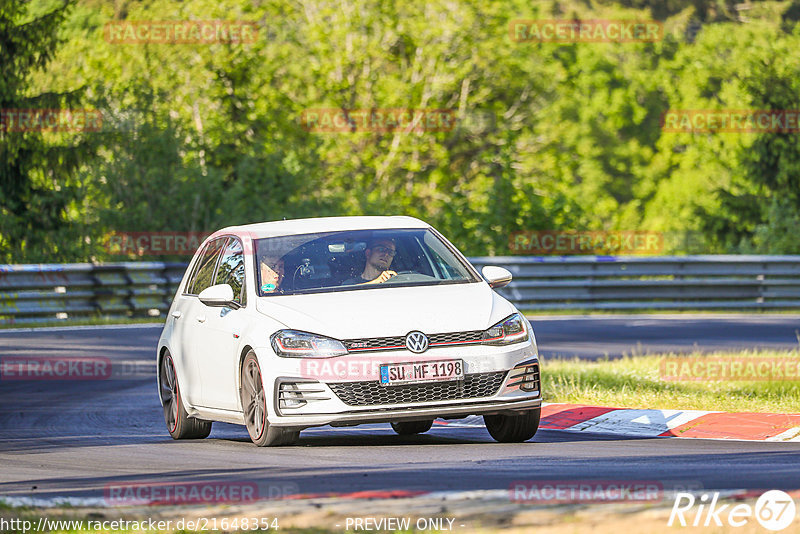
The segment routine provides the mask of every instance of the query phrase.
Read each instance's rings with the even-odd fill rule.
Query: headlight
[[[493,345],[506,345],[525,341],[529,339],[526,319],[517,312],[483,332],[482,344]]]
[[[338,340],[305,332],[290,330],[281,330],[272,335],[271,340],[273,349],[278,356],[285,357],[307,357],[326,358],[344,355],[349,352],[344,345]]]

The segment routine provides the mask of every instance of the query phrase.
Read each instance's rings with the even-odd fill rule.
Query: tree
[[[61,110],[47,113],[63,121],[67,107],[79,105],[82,91],[56,92],[47,91],[32,95],[30,89],[31,75],[47,67],[60,43],[59,28],[64,21],[70,6],[66,3],[40,16],[31,16],[28,12],[29,3],[15,0],[0,0],[0,113],[4,114],[0,129],[0,261],[11,262],[64,259],[70,256],[69,248],[80,242],[80,235],[70,225],[68,211],[70,203],[76,199],[75,172],[82,158],[90,154],[87,140],[67,134],[50,132],[32,121],[31,116],[41,116],[41,110]],[[24,119],[18,115],[20,109],[29,114]]]
[[[751,59],[741,85],[749,100],[749,109],[766,110],[788,127],[787,131],[765,131],[752,134],[752,142],[742,146],[738,160],[740,171],[729,187],[716,190],[720,200],[719,212],[704,214],[707,229],[714,233],[718,240],[731,246],[738,246],[741,252],[782,253],[799,253],[800,249],[796,237],[796,230],[800,225],[800,142],[797,137],[797,119],[792,128],[789,117],[795,116],[800,108],[800,85],[796,80],[800,71],[794,62],[783,57],[790,52],[786,41],[776,40],[767,54]]]

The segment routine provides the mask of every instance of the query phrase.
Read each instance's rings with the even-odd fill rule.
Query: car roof
[[[214,233],[210,238],[220,235],[234,234],[242,236],[246,235],[254,239],[291,235],[336,231],[412,228],[429,228],[429,224],[416,218],[407,216],[346,216],[342,217],[327,217],[296,219],[266,222],[246,225],[226,227]]]

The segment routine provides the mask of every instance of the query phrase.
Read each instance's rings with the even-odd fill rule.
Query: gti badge
[[[429,341],[426,335],[419,331],[413,331],[406,335],[405,344],[409,351],[416,353],[421,353],[427,350],[429,345]]]

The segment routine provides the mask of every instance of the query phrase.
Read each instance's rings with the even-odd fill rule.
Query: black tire
[[[400,435],[407,435],[420,434],[426,432],[431,429],[434,420],[425,420],[421,421],[395,422],[390,423],[395,432]]]
[[[541,412],[541,408],[524,412],[520,415],[485,415],[484,418],[485,425],[489,433],[496,441],[506,443],[514,443],[527,441],[535,435],[539,426]]]
[[[289,445],[294,444],[299,438],[300,431],[270,426],[267,417],[267,408],[265,390],[259,364],[255,353],[251,350],[244,359],[241,371],[241,380],[240,395],[245,423],[252,442],[259,447]]]
[[[159,390],[165,421],[168,431],[173,439],[204,439],[211,433],[212,422],[189,417],[182,402],[178,380],[173,361],[168,350],[162,358],[159,368],[160,385]]]

